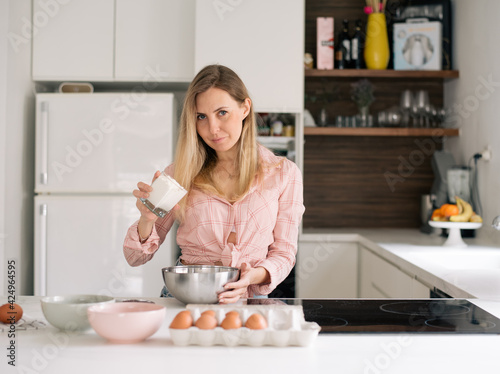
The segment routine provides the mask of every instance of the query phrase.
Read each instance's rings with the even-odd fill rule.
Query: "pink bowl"
[[[95,331],[101,336],[114,343],[135,343],[143,341],[157,332],[164,320],[166,312],[166,307],[154,304],[137,302],[116,302],[118,303],[97,305],[88,308],[87,313],[90,324]]]

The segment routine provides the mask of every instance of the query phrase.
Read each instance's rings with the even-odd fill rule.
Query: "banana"
[[[476,214],[477,213],[472,213],[474,214],[470,217],[469,222],[471,222],[482,223],[483,221],[482,217]]]
[[[449,218],[451,222],[469,222],[469,221],[473,214],[473,210],[471,205],[467,202],[457,196],[455,198],[460,213],[458,215],[450,216],[450,218]]]
[[[433,221],[447,222],[449,220],[445,217],[437,216],[435,217],[433,217],[432,220]]]

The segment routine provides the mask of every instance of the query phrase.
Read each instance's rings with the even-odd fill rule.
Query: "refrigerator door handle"
[[[48,102],[41,102],[41,143],[40,162],[41,168],[40,179],[40,183],[46,185],[48,182],[48,143],[47,145],[48,139]]]
[[[46,296],[46,285],[47,263],[47,218],[48,208],[46,203],[40,205],[40,209],[39,214],[40,216],[39,221],[40,225],[39,227],[40,231],[39,241],[40,239],[39,245],[38,258],[35,260],[39,270],[37,274],[35,274],[35,282],[38,286],[36,291],[39,296]]]

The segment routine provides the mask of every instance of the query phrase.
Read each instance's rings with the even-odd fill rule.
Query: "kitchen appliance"
[[[495,217],[492,223],[492,227],[499,231],[500,231],[500,216],[496,216],[498,217]]]
[[[434,200],[434,208],[437,208],[444,204],[448,202],[448,182],[447,180],[448,170],[452,168],[456,165],[453,157],[451,153],[444,151],[435,151],[432,157],[431,162],[432,169],[435,177],[431,190],[431,194]]]
[[[446,333],[469,334],[500,334],[500,319],[465,299],[284,299],[276,301],[292,305],[302,305],[306,321],[318,323],[321,327],[320,333]],[[247,301],[252,304],[271,303],[270,299],[264,301],[256,299]]]
[[[442,32],[442,24],[439,22],[430,22],[425,18],[420,19],[411,19],[404,23],[398,23],[394,24],[393,38],[394,42],[394,70],[440,70],[442,66],[441,54]]]
[[[428,223],[432,214],[433,209],[432,198],[431,200],[431,195],[427,194],[425,195],[421,195],[421,228],[425,233],[424,228]]]
[[[393,38],[393,28],[396,23],[409,22],[407,21],[424,18],[433,23],[439,23],[441,26],[441,35],[440,40],[435,43],[437,49],[438,47],[441,53],[442,69],[447,70],[452,70],[452,32],[451,17],[452,13],[451,6],[451,0],[408,0],[397,4],[393,10],[391,18],[388,25],[389,33],[389,37]]]
[[[466,201],[471,203],[471,190],[470,173],[471,171],[469,167],[461,166],[457,166],[450,168],[447,172],[447,178],[448,200],[452,203],[456,204],[456,196]]]
[[[92,294],[103,294],[111,296],[159,296],[163,283],[159,270],[174,263],[174,235],[170,234],[150,262],[140,267],[129,267],[123,255],[123,243],[128,227],[140,217],[132,192],[140,181],[150,183],[155,171],[163,169],[173,161],[174,125],[176,121],[176,106],[173,93],[74,93],[70,94],[46,93],[36,95],[35,226],[34,250],[35,264],[35,295]]]

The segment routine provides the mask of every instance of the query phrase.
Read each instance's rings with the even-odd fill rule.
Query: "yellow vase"
[[[390,55],[388,38],[385,14],[383,13],[373,13],[368,15],[367,30],[364,53],[365,64],[368,69],[382,70],[387,68]]]

